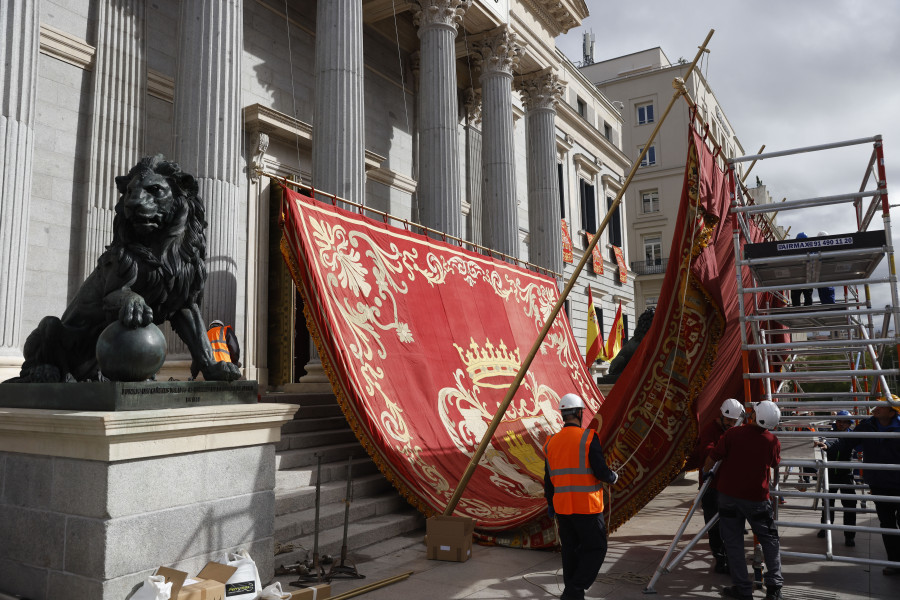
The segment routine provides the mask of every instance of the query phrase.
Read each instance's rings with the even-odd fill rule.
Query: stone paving
[[[414,571],[410,579],[358,596],[370,600],[391,600],[399,598],[461,599],[557,598],[562,590],[559,553],[475,546],[471,560],[464,563],[430,561],[425,558],[424,532],[419,531],[373,545],[353,554],[364,580],[335,580],[332,585],[333,596],[408,571]],[[656,595],[645,594],[644,590],[683,519],[697,491],[696,474],[689,474],[677,480],[646,506],[640,513],[611,535],[608,554],[596,583],[587,591],[587,597],[626,600],[641,598],[720,598],[719,589],[730,584],[730,576],[713,573],[707,543],[702,541],[672,573],[662,575],[655,586]],[[880,567],[831,561],[812,562],[785,557],[782,562],[785,581],[784,595],[787,600],[844,600],[897,598],[900,594],[900,577],[883,576]],[[783,550],[825,554],[825,540],[816,536],[817,529],[792,528],[780,530]],[[839,533],[834,552],[859,558],[886,560],[880,536],[858,532],[856,548],[845,548]],[[789,520],[818,523],[818,513],[808,511],[804,513],[791,512]],[[688,539],[702,527],[702,516],[697,515],[688,526]],[[878,526],[874,514],[859,515],[859,525]],[[284,587],[296,577],[279,577]],[[789,451],[796,456],[803,451],[796,447]],[[765,594],[758,590],[753,597],[761,599]]]

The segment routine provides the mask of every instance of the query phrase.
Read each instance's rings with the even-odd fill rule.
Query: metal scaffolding
[[[829,463],[823,449],[813,449],[812,442],[826,438],[900,437],[900,433],[820,431],[840,419],[856,420],[867,417],[870,407],[900,404],[900,399],[892,396],[890,382],[897,380],[900,333],[897,326],[900,313],[882,139],[874,137],[730,159],[727,164],[732,171],[738,163],[868,144],[873,148],[858,191],[771,204],[755,204],[737,176],[731,207],[740,323],[745,402],[768,400],[777,402],[782,412],[781,426],[774,433],[784,440],[810,440],[810,459],[782,461],[780,475],[771,490],[776,500],[776,523],[779,528],[802,528],[824,532],[822,553],[781,552],[782,556],[815,561],[838,561],[900,568],[900,563],[837,554],[832,543],[832,532],[891,533],[879,527],[835,525],[834,513],[873,514],[872,502],[899,502],[900,497],[872,495],[865,484],[855,476],[852,483],[829,484],[829,469],[843,468],[857,474],[860,468],[900,471],[900,465],[853,462]],[[853,212],[833,221],[845,229],[841,233],[789,240],[782,234],[763,242],[751,237],[751,221],[766,225],[769,236],[776,212],[821,210],[822,206],[849,207]],[[704,491],[703,487],[644,593],[655,593],[654,585],[661,575],[672,571],[712,524],[707,524],[671,562],[670,560]],[[827,291],[810,304],[812,288],[834,288],[833,303]],[[873,295],[891,300],[885,306],[873,306]],[[894,355],[890,365],[883,364],[887,348]],[[838,500],[858,500],[857,506],[845,507]],[[876,228],[875,216],[880,207],[882,228]],[[850,416],[835,416],[840,409],[850,411]]]

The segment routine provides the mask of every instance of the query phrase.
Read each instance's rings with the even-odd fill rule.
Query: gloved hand
[[[610,485],[615,485],[618,480],[619,477],[617,473],[613,471],[613,479],[610,483]]]
[[[550,518],[553,519],[555,518],[555,513],[552,502],[548,503],[547,513]]]

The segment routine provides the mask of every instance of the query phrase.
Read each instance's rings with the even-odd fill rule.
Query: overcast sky
[[[673,63],[682,57],[690,62],[711,28],[715,29],[702,70],[747,154],[753,154],[765,143],[767,152],[883,135],[888,188],[893,204],[900,204],[900,67],[900,2],[893,0],[731,0],[676,2],[669,0],[643,0],[639,2],[586,0],[591,14],[582,25],[557,40],[558,47],[574,62],[582,60],[582,35],[587,30],[595,34],[594,61],[599,61],[659,46]],[[831,150],[757,162],[747,183],[759,176],[776,201],[798,199],[858,191],[873,146],[868,144],[840,150]],[[850,204],[814,210],[780,212],[779,223],[791,227],[791,238],[800,230],[812,236],[822,229],[832,233],[855,230],[855,218]],[[900,207],[892,211],[892,230],[895,247],[900,241]]]

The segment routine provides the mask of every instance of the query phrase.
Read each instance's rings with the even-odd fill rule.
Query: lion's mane
[[[154,321],[158,324],[166,320],[175,312],[192,303],[200,304],[207,273],[205,262],[206,254],[206,231],[205,208],[198,193],[199,189],[194,177],[183,172],[177,163],[165,160],[162,155],[142,158],[126,175],[115,177],[120,196],[115,208],[112,243],[107,247],[106,253],[114,253],[121,277],[133,282],[132,289],[141,295],[154,312]],[[155,232],[152,242],[161,250],[158,256],[136,237],[124,210],[124,201],[128,185],[136,176],[145,177],[153,173],[164,176],[172,191],[174,202],[168,215],[164,216],[160,229]]]

